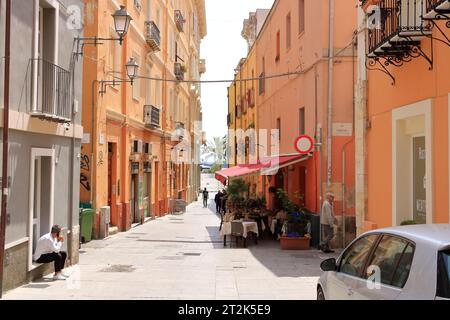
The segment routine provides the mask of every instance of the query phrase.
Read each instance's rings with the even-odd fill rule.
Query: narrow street
[[[5,299],[176,299],[230,299],[234,300],[261,299],[315,299],[315,290],[317,278],[320,274],[319,265],[325,255],[317,251],[281,251],[277,242],[260,241],[258,245],[251,243],[247,249],[228,246],[224,248],[222,239],[219,235],[220,219],[212,212],[213,200],[210,200],[210,208],[204,209],[199,201],[192,204],[184,215],[168,216],[153,221],[102,241],[95,241],[83,246],[80,252],[80,264],[66,271],[73,276],[66,281],[53,282],[50,276],[14,290],[5,295]],[[203,184],[213,191],[215,185],[206,175]]]

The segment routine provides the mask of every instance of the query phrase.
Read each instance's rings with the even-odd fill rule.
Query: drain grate
[[[109,273],[107,272],[114,273],[130,273],[136,270],[132,265],[112,265],[108,267],[101,270],[99,271],[102,272]]]
[[[201,256],[201,253],[181,253],[185,256]]]

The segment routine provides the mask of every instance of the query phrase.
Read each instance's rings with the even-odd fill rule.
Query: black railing
[[[34,98],[30,100],[34,102],[30,111],[33,116],[48,118],[60,122],[70,122],[72,117],[71,98],[70,87],[71,81],[70,76],[70,72],[52,63],[42,59],[31,59],[33,73],[32,82],[37,81],[36,86],[31,86],[36,88],[37,92],[33,92]]]
[[[153,128],[159,128],[160,126],[160,109],[154,106],[150,105],[145,105],[144,108],[144,121],[146,126]]]
[[[185,72],[184,68],[181,63],[178,63],[178,62],[174,64],[174,73],[177,80],[182,81],[184,80],[184,76]]]
[[[146,21],[145,24],[145,37],[147,42],[152,49],[152,50],[156,51],[160,51],[161,45],[161,36],[159,28],[157,26],[154,21]]]
[[[185,20],[182,14],[181,10],[175,10],[175,15],[174,13],[175,19],[175,23],[177,27],[178,31],[183,32],[184,30],[184,26]]]
[[[375,7],[376,9],[368,13],[369,17],[373,22],[369,27],[368,35],[369,47],[369,53],[377,55],[395,55],[400,51],[409,50],[409,46],[417,42],[417,38],[429,31],[429,26],[422,18],[426,10],[426,0],[381,0]],[[383,50],[380,50],[383,45]]]
[[[442,13],[446,14],[450,13],[450,10],[448,9],[440,11],[438,8],[438,7],[447,2],[449,2],[449,0],[426,0],[426,9],[427,13],[432,11],[436,9],[437,13]]]

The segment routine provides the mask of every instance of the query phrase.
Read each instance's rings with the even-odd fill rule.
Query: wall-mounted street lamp
[[[129,28],[132,18],[126,10],[125,6],[121,6],[112,16],[114,21],[115,30],[119,38],[103,38],[95,37],[83,38],[79,37],[74,39],[75,45],[75,51],[74,55],[77,57],[83,55],[84,45],[99,45],[104,44],[105,41],[119,41],[121,46],[124,38],[128,32]]]
[[[139,66],[137,62],[134,58],[131,58],[127,63],[125,66],[126,67],[127,75],[131,81],[132,86],[133,84],[134,79],[138,76],[138,72]]]
[[[131,17],[126,10],[125,6],[120,6],[120,9],[115,12],[112,16],[114,20],[115,30],[116,32],[119,36],[119,43],[122,44],[124,38],[128,32],[129,27],[132,19]]]
[[[134,81],[138,76],[138,74],[139,66],[135,59],[131,58],[127,63],[125,66],[129,80],[116,79],[110,80],[105,80],[99,81],[100,86],[101,85],[99,93],[103,95],[104,94],[106,93],[106,87],[109,85],[114,87],[122,83],[131,83],[132,86]]]

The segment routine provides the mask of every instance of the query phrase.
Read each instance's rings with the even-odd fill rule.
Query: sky
[[[229,80],[234,78],[234,70],[237,66],[240,59],[246,57],[248,49],[247,42],[241,35],[244,19],[248,18],[250,12],[255,11],[257,8],[270,9],[275,0],[228,0],[224,1],[216,0],[206,0],[207,28],[207,35],[202,43],[201,50],[201,56],[206,59],[206,73],[203,75],[202,80]],[[203,130],[206,132],[208,140],[226,135],[227,131],[227,125],[226,120],[228,111],[227,88],[231,83],[223,83],[219,84],[202,84]]]

